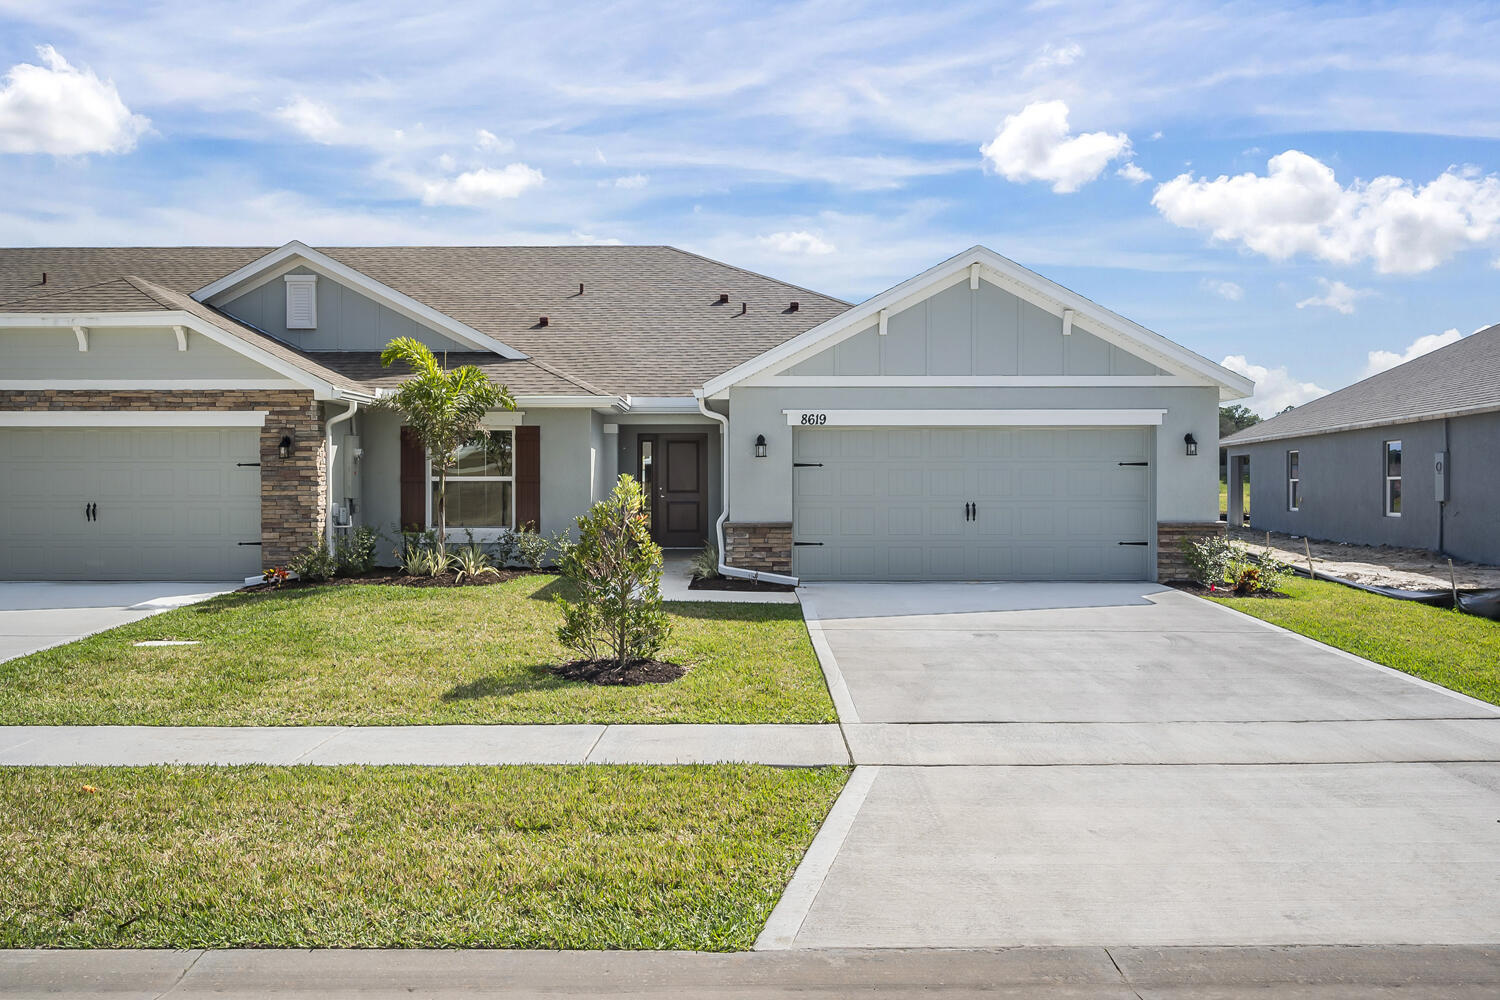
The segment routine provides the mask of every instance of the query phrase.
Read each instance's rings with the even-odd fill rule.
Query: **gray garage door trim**
[[[1148,580],[1155,553],[1154,476],[1155,429],[1149,426],[1043,427],[812,427],[795,430],[793,486],[794,574],[808,580]]]
[[[0,579],[153,579],[218,580],[241,579],[258,571],[261,562],[260,441],[264,413],[167,413],[109,414],[119,422],[111,426],[89,425],[85,413],[8,413],[0,428],[0,548]]]

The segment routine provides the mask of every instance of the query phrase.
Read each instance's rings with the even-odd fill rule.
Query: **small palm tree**
[[[445,551],[446,512],[445,499],[448,473],[457,460],[457,452],[482,434],[482,419],[489,410],[500,408],[515,410],[515,401],[505,386],[492,382],[482,370],[470,364],[449,370],[444,368],[426,345],[412,337],[393,339],[382,352],[381,363],[387,367],[398,361],[404,362],[413,372],[413,376],[401,383],[384,403],[400,413],[426,447],[438,476],[436,511],[439,551]]]

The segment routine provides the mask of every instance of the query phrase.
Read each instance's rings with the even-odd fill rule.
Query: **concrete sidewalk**
[[[491,725],[352,727],[232,727],[42,726],[0,727],[0,766],[6,765],[317,764],[507,765],[512,764],[677,764],[739,762],[791,767],[850,763],[838,725],[667,725]]]
[[[1140,1000],[1159,997],[1308,998],[1340,1000],[1397,994],[1409,1000],[1489,998],[1500,993],[1500,947],[1123,948],[1097,947],[976,950],[847,950],[733,953],[473,951],[0,951],[0,998],[57,997],[66,1000],[245,1000],[273,995],[284,1000],[515,997],[710,997],[720,1000],[859,996],[908,997],[940,995],[1086,1000]]]

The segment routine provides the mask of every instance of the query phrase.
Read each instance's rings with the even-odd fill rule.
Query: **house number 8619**
[[[803,413],[800,417],[800,421],[802,425],[823,425],[827,423],[827,413]]]

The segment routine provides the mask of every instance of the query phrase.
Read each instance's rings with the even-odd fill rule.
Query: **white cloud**
[[[572,234],[573,242],[584,245],[599,246],[618,246],[623,245],[622,239],[611,237],[603,237],[575,230]]]
[[[1320,276],[1317,280],[1323,289],[1323,294],[1307,298],[1297,302],[1295,306],[1299,309],[1311,307],[1327,307],[1345,315],[1354,314],[1356,300],[1374,293],[1370,290],[1353,288],[1341,281],[1331,281]]]
[[[1215,239],[1239,242],[1251,250],[1279,260],[1303,253],[1344,265],[1369,258],[1382,273],[1416,273],[1430,270],[1464,249],[1490,244],[1500,238],[1500,175],[1483,175],[1471,168],[1452,168],[1423,186],[1391,175],[1341,186],[1330,167],[1306,153],[1291,149],[1269,159],[1267,176],[1248,173],[1207,180],[1183,174],[1159,186],[1151,201],[1166,219],[1180,226],[1210,231]]]
[[[647,185],[649,178],[645,175],[638,173],[615,178],[612,182],[612,186],[618,189],[633,190],[644,188]]]
[[[321,144],[333,144],[342,127],[329,105],[298,95],[288,104],[276,109],[275,115],[305,137]]]
[[[514,140],[502,139],[486,129],[478,129],[476,139],[476,143],[479,149],[486,151],[503,153],[512,151],[515,146]]]
[[[1369,351],[1367,357],[1367,365],[1363,377],[1367,378],[1374,375],[1461,340],[1461,335],[1456,328],[1450,328],[1442,333],[1422,336],[1413,341],[1402,354],[1381,350]]]
[[[1245,292],[1240,285],[1232,281],[1204,278],[1201,283],[1203,288],[1229,301],[1241,301]]]
[[[1244,355],[1230,355],[1220,361],[1223,367],[1252,379],[1256,382],[1254,395],[1243,404],[1264,418],[1275,415],[1289,405],[1297,406],[1327,394],[1327,390],[1311,382],[1299,382],[1291,377],[1285,366],[1273,369],[1250,363]]]
[[[1117,175],[1133,183],[1138,184],[1152,179],[1152,175],[1132,161],[1125,164],[1116,171]]]
[[[815,234],[805,231],[787,231],[774,233],[760,238],[758,243],[779,254],[819,256],[834,253],[836,248]]]
[[[1127,135],[1098,132],[1070,136],[1068,122],[1069,108],[1063,100],[1032,103],[1016,114],[1007,116],[993,141],[981,147],[981,154],[1007,179],[1016,182],[1039,180],[1051,182],[1055,193],[1070,193],[1098,177],[1111,161],[1129,153],[1130,143]]]
[[[544,177],[541,172],[522,163],[512,163],[502,169],[480,168],[462,173],[454,177],[421,182],[422,203],[428,205],[446,205],[473,206],[496,201],[516,198],[527,190],[543,183]]]
[[[1041,54],[1025,69],[1027,73],[1058,67],[1066,67],[1072,65],[1083,53],[1083,47],[1076,43],[1068,43],[1060,46],[1055,46],[1051,44],[1044,45]]]
[[[102,80],[91,70],[72,67],[50,44],[36,47],[42,66],[24,63],[12,66],[0,84],[0,153],[43,153],[57,155],[130,152],[150,125],[148,118],[132,113],[122,101],[112,81]]]

